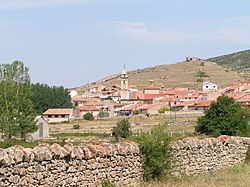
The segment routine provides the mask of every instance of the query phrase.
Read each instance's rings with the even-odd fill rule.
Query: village
[[[176,114],[175,115],[187,113],[192,114],[202,113],[210,106],[211,102],[216,101],[218,96],[225,95],[234,99],[238,103],[245,107],[250,107],[250,80],[243,80],[228,87],[222,88],[215,84],[210,82],[204,82],[199,90],[191,90],[184,88],[166,89],[168,88],[154,86],[154,81],[150,80],[147,87],[140,91],[135,85],[130,85],[128,76],[125,67],[120,76],[121,85],[116,85],[90,84],[84,93],[79,95],[76,90],[70,89],[71,100],[75,107],[71,109],[63,109],[53,108],[49,109],[43,113],[44,119],[49,123],[59,123],[65,121],[82,118],[83,115],[87,113],[92,113],[95,118],[100,118],[100,112],[102,111],[106,112],[108,117],[142,115],[151,116],[156,116],[163,112],[166,115]],[[164,112],[158,111],[163,108],[166,108]]]

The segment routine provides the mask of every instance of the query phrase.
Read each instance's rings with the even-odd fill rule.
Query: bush
[[[168,107],[162,107],[164,108],[160,108],[158,111],[158,113],[162,114],[170,110]]]
[[[217,102],[212,102],[209,108],[204,112],[204,116],[198,118],[197,125],[194,130],[198,133],[203,133],[208,135],[217,136],[221,135],[240,136],[249,136],[250,134],[250,126],[248,125],[249,115],[248,115],[246,110],[244,109],[231,98],[230,98],[226,96],[222,96],[218,97]]]
[[[250,162],[250,146],[248,146],[248,150],[247,150],[245,159],[245,163],[249,164]]]
[[[92,120],[90,121],[94,120],[93,114],[89,112],[85,114],[84,113],[83,118],[86,120]]]
[[[133,115],[136,115],[141,114],[140,110],[133,110]]]
[[[141,152],[143,156],[143,160],[144,178],[147,182],[148,181],[155,179],[159,180],[164,178],[165,177],[170,173],[173,166],[173,159],[170,144],[170,138],[167,133],[166,130],[166,125],[161,125],[160,123],[157,127],[153,128],[151,132],[142,134],[139,136],[132,139],[138,143],[139,143]]]
[[[106,179],[102,182],[102,187],[115,187],[115,185],[113,183],[112,184],[108,178]]]
[[[98,117],[101,118],[105,117],[109,117],[109,112],[107,111],[101,111],[98,113]]]
[[[74,124],[73,127],[73,129],[79,129],[80,127],[80,125],[78,124]]]
[[[130,122],[126,119],[124,119],[122,120],[118,122],[117,122],[115,127],[113,127],[112,132],[112,136],[114,136],[115,137],[117,141],[121,139],[122,138],[128,138],[132,133],[130,129],[131,127]]]

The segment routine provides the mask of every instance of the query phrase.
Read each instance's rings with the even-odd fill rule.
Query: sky
[[[16,60],[22,61],[28,67],[32,82],[37,82],[70,88],[81,86],[89,82],[93,82],[110,75],[121,72],[125,64],[127,70],[139,69],[164,64],[172,64],[180,61],[184,61],[186,56],[197,56],[204,59],[221,55],[249,49],[250,41],[250,0],[245,0],[0,0],[0,64],[11,63]]]

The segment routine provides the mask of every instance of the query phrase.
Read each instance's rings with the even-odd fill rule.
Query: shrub
[[[121,139],[121,138],[125,138],[129,137],[132,133],[130,129],[131,127],[130,122],[126,119],[124,119],[122,120],[118,122],[117,122],[115,127],[113,127],[112,132],[112,136],[114,136],[115,137],[117,141]]]
[[[170,110],[169,109],[168,107],[162,107],[164,108],[160,108],[158,111],[158,113],[162,114]]]
[[[79,129],[80,127],[80,125],[78,124],[74,124],[73,127],[73,129]]]
[[[85,114],[84,113],[83,118],[86,120],[92,120],[90,121],[94,120],[93,114],[89,112]]]
[[[249,164],[250,162],[250,146],[248,146],[248,150],[247,150],[245,159],[245,163]]]
[[[133,115],[137,115],[141,113],[140,110],[133,110]]]
[[[250,126],[248,125],[249,115],[248,115],[246,110],[244,109],[231,98],[230,98],[226,96],[222,96],[218,97],[217,102],[212,102],[209,108],[204,112],[204,116],[198,118],[197,125],[194,130],[198,133],[203,133],[205,134],[214,136],[225,135],[236,136],[234,135],[241,136],[249,136],[250,134]]]
[[[98,117],[102,118],[105,117],[109,117],[109,112],[107,111],[101,111],[98,113]]]
[[[111,182],[110,181],[107,177],[102,183],[102,187],[115,187],[115,185]]]
[[[147,182],[148,181],[155,179],[159,180],[164,178],[165,177],[170,173],[173,166],[173,159],[170,144],[170,138],[167,133],[166,130],[166,125],[163,125],[159,124],[158,126],[154,128],[148,133],[144,133],[139,136],[132,139],[138,143],[139,143],[141,152],[143,156],[143,160],[144,178]]]

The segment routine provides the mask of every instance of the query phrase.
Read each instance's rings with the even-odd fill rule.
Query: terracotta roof
[[[77,108],[81,111],[100,111],[100,110],[97,106],[89,105],[86,105],[82,106],[77,106]]]
[[[149,86],[143,89],[146,90],[160,90],[160,87],[157,87],[152,85],[150,86]]]
[[[164,99],[158,100],[161,102],[178,102],[182,99],[175,96],[169,96],[167,97],[162,98]]]
[[[71,115],[73,111],[73,109],[68,109],[56,108],[52,108],[54,109],[49,109],[42,114],[45,115]]]
[[[137,98],[142,99],[144,98],[144,93],[142,91],[138,91],[136,92],[130,92],[129,95],[129,99],[139,99]]]
[[[120,109],[122,111],[127,110],[125,111],[130,111],[135,110],[140,108],[140,106],[144,105],[142,104],[134,104],[130,105],[127,105]]]
[[[155,103],[153,104],[147,104],[140,107],[138,108],[141,110],[146,110],[154,107],[159,105],[163,105],[159,103]]]
[[[210,100],[197,100],[199,101],[195,100],[197,101],[193,100],[188,100],[190,101],[186,101],[179,104],[174,105],[173,107],[178,107],[193,106],[210,106],[210,104],[214,101]]]
[[[245,94],[245,95],[237,100],[237,102],[249,102],[250,104],[250,95],[249,94]]]
[[[246,84],[250,83],[250,80],[243,80],[240,82],[244,84],[245,83],[248,83]]]
[[[76,102],[82,102],[86,101],[85,98],[71,98],[71,101]]]
[[[227,94],[227,96],[236,100],[237,100],[245,96],[246,95],[248,94],[244,93],[240,93],[235,92]]]

